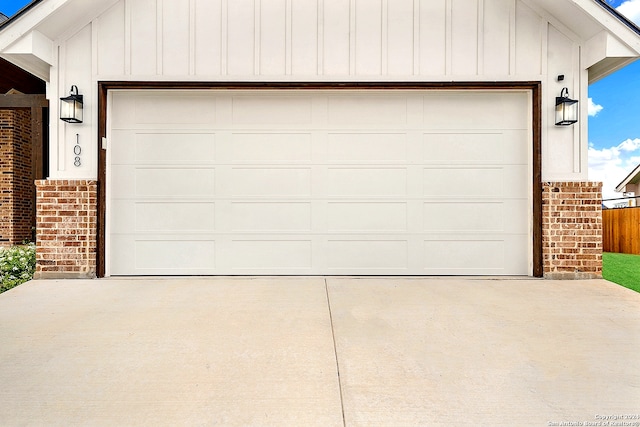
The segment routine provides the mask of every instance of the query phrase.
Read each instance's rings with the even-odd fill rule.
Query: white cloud
[[[640,25],[640,0],[627,0],[615,9],[619,12],[624,15],[636,24]]]
[[[592,99],[593,98],[588,97],[588,115],[591,116],[596,116],[603,108],[603,106],[594,103]]]
[[[632,140],[628,139],[616,146],[608,148],[596,149],[590,144],[588,151],[589,175],[590,180],[603,182],[603,199],[619,198],[623,194],[615,192],[615,187],[635,168],[640,164],[640,137]]]
[[[628,152],[632,152],[638,150],[640,147],[640,139],[638,138],[632,140],[628,139],[619,144],[617,148],[621,151]]]

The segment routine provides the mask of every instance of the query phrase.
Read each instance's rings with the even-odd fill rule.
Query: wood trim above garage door
[[[106,246],[106,172],[107,166],[106,151],[102,149],[102,138],[107,136],[107,97],[110,90],[170,89],[185,90],[210,89],[227,90],[321,90],[325,89],[336,90],[437,90],[529,90],[532,95],[532,141],[533,149],[532,158],[533,164],[532,183],[533,193],[532,197],[533,205],[533,277],[543,277],[542,240],[542,202],[541,169],[541,82],[499,82],[421,83],[278,83],[180,82],[140,82],[106,81],[98,83],[98,136],[97,141],[99,149],[98,170],[98,205],[97,272],[98,277],[105,277]]]

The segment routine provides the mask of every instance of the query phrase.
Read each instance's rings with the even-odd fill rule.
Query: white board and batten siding
[[[586,135],[586,108],[578,126],[559,129],[553,126],[553,102],[563,86],[568,86],[571,95],[586,94],[587,74],[580,66],[580,40],[562,25],[526,0],[121,0],[113,3],[98,16],[69,30],[64,39],[58,40],[57,61],[61,66],[54,67],[49,92],[52,99],[67,95],[70,85],[76,85],[85,96],[85,124],[71,128],[52,121],[52,151],[50,171],[53,178],[93,178],[97,175],[95,135],[97,131],[97,81],[320,81],[542,81],[544,86],[542,101],[543,180],[580,180],[586,178],[586,142],[581,145],[581,134]],[[75,168],[71,156],[79,132],[87,162]],[[563,82],[555,81],[558,74],[566,75]]]
[[[530,98],[526,92],[322,91],[175,91],[115,91],[111,101],[112,132],[108,167],[110,274],[379,274],[410,275],[433,274],[530,274],[531,173],[530,168],[531,139]]]

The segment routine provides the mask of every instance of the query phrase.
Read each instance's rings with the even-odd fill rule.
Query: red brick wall
[[[96,276],[97,201],[97,182],[92,180],[37,180],[36,184],[37,194],[36,267],[35,278],[92,278]]]
[[[33,240],[33,229],[34,224],[33,207],[35,190],[32,178],[31,159],[31,120],[30,109],[0,109],[0,246],[7,246]]]
[[[544,277],[554,279],[569,279],[600,278],[602,274],[602,183],[596,182],[548,182],[543,184],[543,251]]]

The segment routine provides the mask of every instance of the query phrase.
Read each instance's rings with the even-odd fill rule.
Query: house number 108
[[[82,151],[79,140],[79,134],[76,134],[76,144],[73,148],[74,156],[75,154],[74,162],[74,166],[76,167],[80,167],[81,165],[81,158],[80,156]]]

